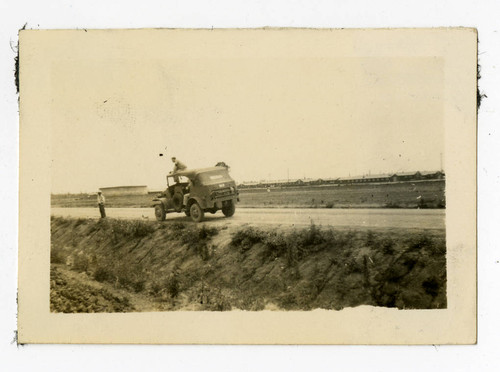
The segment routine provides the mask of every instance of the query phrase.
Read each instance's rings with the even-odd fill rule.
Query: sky
[[[52,193],[92,192],[101,187],[128,185],[145,185],[154,190],[164,188],[166,173],[172,169],[171,156],[175,156],[191,168],[208,167],[222,160],[231,166],[231,175],[237,182],[293,178],[322,178],[416,170],[440,170],[444,144],[443,103],[443,60],[434,56],[372,56],[313,53],[264,53],[251,45],[242,53],[210,53],[201,47],[194,53],[182,53],[174,47],[167,53],[136,55],[133,48],[125,49],[126,43],[117,45],[115,50],[96,53],[79,53],[85,57],[60,58],[52,64],[51,115]]]

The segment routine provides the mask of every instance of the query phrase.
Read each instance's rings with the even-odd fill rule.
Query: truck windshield
[[[189,181],[189,179],[187,177],[183,176],[178,176],[178,182],[181,183],[188,183]],[[169,174],[168,179],[168,181],[170,185],[175,184],[174,176],[170,176]]]

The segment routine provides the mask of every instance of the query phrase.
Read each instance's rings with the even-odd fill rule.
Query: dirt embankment
[[[97,220],[52,218],[51,281],[51,310],[59,312],[202,310],[220,311],[238,309],[258,311],[266,309],[307,310],[318,308],[337,309],[361,304],[405,308],[446,308],[446,253],[444,231],[414,230],[383,230],[378,231],[358,230],[336,230],[313,225],[305,229],[276,230],[247,227],[230,228],[174,222],[159,223],[150,221]]]
[[[52,312],[64,312],[68,313],[77,312],[124,312],[133,311],[135,308],[131,302],[128,294],[121,291],[93,281],[84,273],[78,273],[74,271],[68,270],[61,266],[53,265],[50,272],[51,284],[51,291],[50,295],[51,303],[50,307]]]

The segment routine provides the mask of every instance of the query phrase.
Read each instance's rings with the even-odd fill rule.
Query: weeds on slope
[[[196,225],[179,221],[160,223],[152,221],[76,220],[53,219],[51,262],[57,265],[65,264],[75,271],[85,272],[97,281],[110,283],[117,287],[151,296],[168,310],[177,309],[188,303],[197,309],[214,311],[234,308],[257,311],[269,306],[289,310],[306,310],[318,308],[339,309],[348,306],[368,305],[404,308],[446,308],[446,248],[444,232],[397,230],[340,230],[318,226],[313,223],[306,228],[291,230],[270,230],[253,227],[242,227],[232,233],[229,245],[219,246],[215,254],[212,238],[219,233],[219,229],[208,224]]]
[[[235,233],[232,237],[231,243],[233,247],[239,247],[242,252],[246,251],[256,244],[260,243],[266,247],[269,257],[274,258],[286,256],[287,260],[290,265],[305,258],[314,253],[326,249],[345,249],[352,245],[354,232],[338,232],[331,229],[320,229],[312,222],[308,228],[289,232],[284,232],[275,230],[269,231],[262,230],[252,227],[243,228]]]
[[[206,225],[202,225],[202,227],[189,231],[183,230],[186,232],[181,236],[183,244],[185,244],[191,249],[195,251],[199,257],[201,257],[203,261],[206,261],[212,257],[213,251],[209,245],[209,240],[214,236],[218,234],[218,229],[214,227],[207,227]]]
[[[276,263],[274,267],[281,266],[282,276],[288,284],[286,289],[278,299],[278,304],[285,309],[306,309],[322,306],[329,308],[339,308],[364,304],[403,308],[442,308],[446,306],[446,245],[444,236],[423,231],[407,232],[400,231],[396,234],[390,231],[338,231],[331,228],[320,228],[312,223],[307,229],[289,231],[267,231],[251,227],[244,228],[234,234],[231,243],[232,247],[239,250],[240,254],[252,257],[251,251],[261,252],[266,264]],[[269,285],[274,281],[279,280],[270,276],[266,276],[262,279]]]
[[[162,224],[151,221],[134,221],[110,219],[93,220],[89,219],[73,219],[53,217],[51,221],[52,239],[50,260],[52,264],[65,264],[74,271],[86,273],[98,282],[108,282],[119,288],[129,289],[135,292],[149,291],[166,293],[173,298],[177,296],[181,290],[180,281],[177,275],[166,273],[159,276],[150,273],[148,257],[167,246],[186,246],[186,252],[191,252],[198,256],[204,261],[209,260],[212,256],[211,238],[217,234],[219,230],[214,227],[203,225],[199,226],[176,221],[168,224]]]

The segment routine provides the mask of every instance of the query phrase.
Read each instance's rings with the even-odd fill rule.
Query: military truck
[[[158,221],[165,221],[167,213],[175,212],[180,213],[184,212],[188,216],[195,222],[201,222],[206,212],[214,214],[220,210],[227,217],[234,216],[236,203],[239,199],[239,194],[235,182],[230,176],[228,172],[228,168],[223,166],[216,166],[208,168],[184,170],[173,173],[167,174],[167,186],[166,190],[153,199],[153,206],[155,210],[155,216]]]

